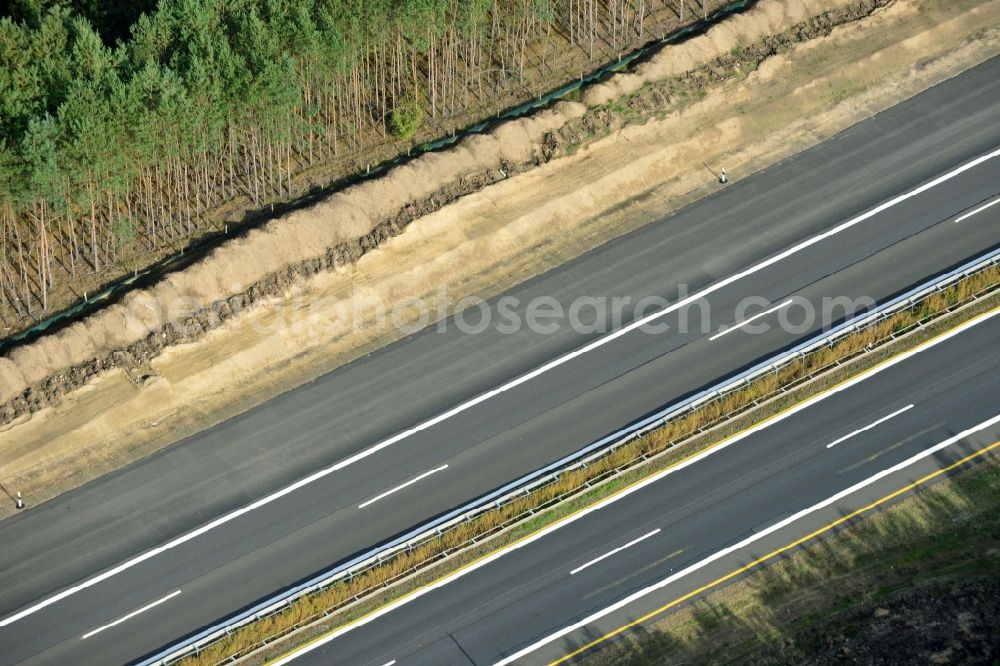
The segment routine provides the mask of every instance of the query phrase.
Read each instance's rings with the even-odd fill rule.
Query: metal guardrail
[[[758,377],[774,372],[791,362],[909,307],[964,278],[1000,263],[1000,247],[888,301],[869,312],[846,321],[799,344],[791,349],[726,379],[712,387],[671,405],[654,414],[606,436],[573,453],[445,514],[383,545],[321,573],[306,582],[284,591],[259,604],[206,629],[140,662],[137,666],[167,666],[197,652],[242,626],[274,614],[300,598],[323,589],[381,563],[403,551],[409,550],[455,526],[555,481],[564,473],[578,469],[686,413],[744,387]]]

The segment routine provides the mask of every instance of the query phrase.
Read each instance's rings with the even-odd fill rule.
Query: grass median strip
[[[703,405],[653,431],[614,450],[583,467],[565,472],[551,483],[449,529],[427,541],[322,590],[300,598],[274,614],[244,626],[182,661],[185,666],[211,666],[250,654],[249,663],[263,663],[279,647],[290,648],[289,640],[302,641],[340,626],[605,497],[624,486],[670,466],[730,435],[836,384],[853,375],[1000,304],[1000,266],[994,265],[926,298],[908,309],[899,311],[792,362],[741,388]]]

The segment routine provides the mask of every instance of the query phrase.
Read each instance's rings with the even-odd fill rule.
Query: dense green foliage
[[[392,132],[397,138],[407,139],[412,137],[416,132],[423,118],[423,110],[416,100],[404,100],[395,107],[392,112],[390,122]]]
[[[56,275],[93,274],[117,262],[130,244],[149,252],[191,235],[203,225],[203,213],[238,197],[256,205],[291,192],[293,175],[315,164],[395,136],[409,139],[427,116],[434,119],[494,104],[499,92],[519,89],[533,40],[542,39],[594,54],[595,42],[617,49],[643,32],[643,20],[654,7],[648,0],[197,0],[128,0],[15,0],[0,22],[0,299],[24,316],[38,299],[44,312]]]

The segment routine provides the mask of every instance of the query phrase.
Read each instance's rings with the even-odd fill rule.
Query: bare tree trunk
[[[67,233],[70,244],[70,258],[71,276],[75,281],[76,275],[75,265],[76,263],[77,248],[75,228],[73,221],[73,211],[68,196],[66,199],[66,225],[68,229]]]
[[[18,257],[23,282],[24,294],[24,300],[26,304],[28,313],[31,314],[32,310],[32,303],[28,272],[28,265],[24,255],[24,246],[21,236],[19,227],[15,222],[12,226],[14,230],[17,243]]]
[[[43,312],[48,310],[47,298],[48,294],[47,257],[48,253],[45,222],[44,201],[43,199],[39,205],[39,215],[36,217],[39,227],[38,269],[40,286],[42,291],[42,304]]]
[[[91,237],[93,264],[94,272],[97,273],[100,269],[100,264],[98,252],[96,225],[96,210],[94,194],[94,186],[92,178],[88,178],[88,193],[90,206]]]

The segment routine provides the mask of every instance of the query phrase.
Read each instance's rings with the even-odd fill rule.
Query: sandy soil
[[[886,9],[766,60],[755,72],[712,85],[702,100],[646,124],[624,126],[567,154],[485,187],[409,224],[400,235],[387,234],[365,252],[350,250],[358,259],[329,261],[338,269],[284,285],[277,296],[259,299],[238,317],[227,317],[194,342],[167,346],[142,371],[156,374],[138,387],[121,369],[95,371],[90,381],[52,406],[19,417],[0,430],[0,482],[9,493],[20,489],[34,504],[226,418],[394,339],[400,332],[372,324],[373,305],[417,298],[441,300],[452,309],[464,295],[491,295],[709,192],[715,183],[700,163],[725,164],[733,178],[751,172],[818,142],[868,116],[996,54],[1000,43],[1000,0],[898,0]],[[564,102],[532,119],[512,122],[445,153],[430,155],[377,182],[356,187],[306,211],[298,212],[222,249],[190,269],[82,323],[0,360],[0,402],[22,393],[25,387],[163,329],[163,323],[213,304],[220,294],[236,294],[291,262],[313,257],[320,267],[327,249],[366,236],[376,220],[391,219],[401,208],[453,181],[503,165],[535,162],[546,135],[570,131],[591,105],[690,69],[768,34],[776,34],[835,3],[765,0],[755,10],[681,46],[668,48],[637,71],[588,90],[581,103]]]

